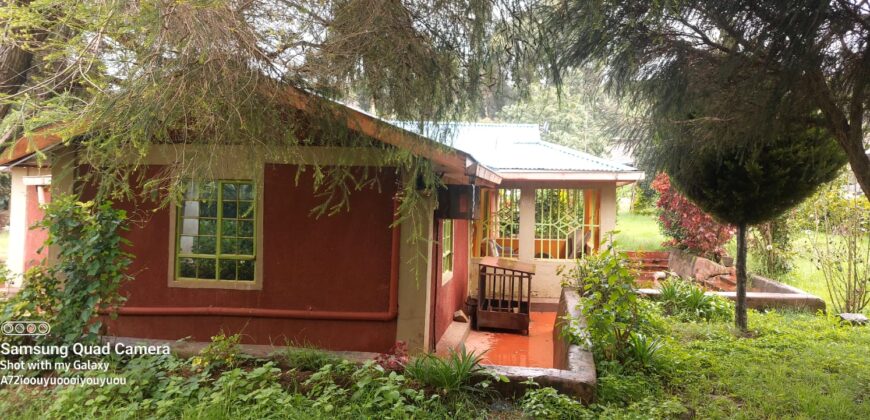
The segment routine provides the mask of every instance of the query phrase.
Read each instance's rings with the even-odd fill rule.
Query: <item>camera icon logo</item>
[[[50,332],[51,328],[47,322],[41,321],[8,321],[0,325],[0,330],[4,335],[11,336],[45,336]]]

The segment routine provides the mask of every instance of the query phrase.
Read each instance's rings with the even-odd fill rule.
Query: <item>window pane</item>
[[[198,217],[199,213],[200,203],[197,201],[185,201],[183,205],[183,209],[182,214],[185,217]]]
[[[195,238],[194,243],[193,249],[193,253],[198,254],[215,254],[216,250],[216,237],[212,236],[200,236]]]
[[[216,235],[216,220],[212,219],[199,219],[199,234],[204,235]]]
[[[236,280],[236,260],[219,260],[220,272],[220,280]]]
[[[217,217],[217,203],[214,201],[199,201],[199,216],[202,217],[211,217],[209,218]]]
[[[223,190],[223,194],[222,199],[225,200],[236,200],[238,197],[236,184],[228,183],[223,183],[222,186]]]
[[[238,239],[238,253],[242,255],[253,255],[254,251],[254,243],[253,239]]]
[[[251,201],[242,201],[238,203],[239,219],[252,219],[254,216],[254,203]]]
[[[216,190],[216,186],[215,182],[205,182],[200,185],[199,197],[203,199],[207,199],[216,200],[217,198]]]
[[[238,236],[245,237],[254,237],[254,221],[238,221]]]
[[[189,258],[181,258],[179,261],[179,274],[181,277],[194,278],[196,277],[196,267],[193,259]]]
[[[237,218],[238,210],[238,206],[236,202],[223,202],[223,211],[222,218]]]
[[[181,236],[179,240],[179,249],[180,253],[189,254],[193,252],[194,238],[193,236]]]
[[[216,261],[213,259],[196,259],[197,269],[198,269],[197,278],[200,279],[212,280],[215,279],[215,265]]]
[[[184,198],[186,199],[190,199],[194,200],[198,198],[198,187],[197,183],[193,182],[188,182],[186,186],[185,187]]]
[[[237,236],[237,221],[233,220],[223,220],[222,225],[221,236]]]
[[[238,280],[245,280],[250,281],[254,280],[254,262],[255,261],[251,260],[238,261]]]
[[[221,242],[221,254],[238,254],[238,243],[236,238],[228,238],[222,237]]]
[[[200,225],[198,219],[182,219],[182,235],[196,235],[200,233]]]
[[[239,199],[244,200],[253,200],[254,196],[254,190],[252,184],[239,184]]]

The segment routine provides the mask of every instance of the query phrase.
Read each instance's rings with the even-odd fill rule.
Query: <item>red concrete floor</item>
[[[513,333],[484,331],[471,331],[465,342],[466,349],[479,354],[485,351],[483,363],[497,365],[553,368],[553,330],[556,319],[556,312],[531,312],[529,332],[528,336]]]

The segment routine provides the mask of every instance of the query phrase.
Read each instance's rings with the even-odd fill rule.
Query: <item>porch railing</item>
[[[534,265],[492,257],[484,257],[479,264],[478,304],[477,309],[477,328],[490,328],[516,330],[528,334],[531,290],[531,281],[535,271]]]

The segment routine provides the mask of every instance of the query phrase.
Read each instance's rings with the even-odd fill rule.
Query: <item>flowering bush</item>
[[[731,239],[734,233],[734,228],[717,222],[709,215],[705,213],[682,195],[671,185],[669,177],[664,173],[659,173],[652,183],[652,188],[659,192],[659,198],[656,204],[659,210],[659,223],[664,234],[670,237],[663,245],[685,249],[704,257],[719,261],[725,252],[722,246]]]

